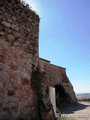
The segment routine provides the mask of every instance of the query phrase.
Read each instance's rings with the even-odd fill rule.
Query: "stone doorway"
[[[56,94],[55,87],[49,87],[49,97],[51,102],[53,106],[53,109],[56,117]]]
[[[71,99],[68,93],[67,94],[63,86],[61,85],[56,85],[55,87],[56,101],[56,107],[60,112],[64,111],[62,110],[69,105],[70,105],[71,101]]]
[[[71,99],[68,93],[66,93],[64,87],[61,85],[57,85],[54,87],[49,87],[49,96],[51,103],[52,103],[55,115],[56,117],[57,115],[57,113],[62,113],[64,109],[65,108],[71,104]]]

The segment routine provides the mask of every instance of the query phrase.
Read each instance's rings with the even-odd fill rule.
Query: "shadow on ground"
[[[84,109],[88,107],[90,107],[90,105],[86,105],[82,103],[76,103],[74,104],[73,104],[63,110],[62,113],[67,114],[71,114],[75,112],[76,111],[78,111]]]

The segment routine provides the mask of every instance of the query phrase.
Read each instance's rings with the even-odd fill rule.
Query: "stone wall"
[[[32,69],[36,67],[38,63],[38,48],[39,20],[39,16],[34,12],[29,9],[27,5],[26,6],[18,0],[1,0],[0,3],[0,120],[7,119],[11,120],[18,119],[25,119],[25,120],[34,118],[37,119],[38,113],[37,101],[37,97],[32,89],[31,78]]]
[[[66,95],[67,93],[70,97],[70,101],[69,99],[70,103],[76,102],[77,101],[75,95],[72,84],[71,83],[69,79],[66,74],[66,68],[65,68],[51,64],[50,61],[48,61],[44,59],[40,58],[39,61],[40,69],[41,67],[42,71],[45,71],[47,76],[47,78],[44,84],[48,87],[52,86],[51,87],[61,86],[65,89]]]
[[[49,61],[43,59],[39,59],[38,49],[39,27],[39,16],[26,5],[19,0],[1,0],[0,3],[0,120],[54,120],[56,119],[54,113],[53,107],[50,101],[48,94],[48,89],[51,85],[52,86],[62,85],[67,93],[69,94],[71,102],[75,102],[76,100],[72,85],[71,84],[66,74],[66,69],[64,68],[53,65],[51,65]]]

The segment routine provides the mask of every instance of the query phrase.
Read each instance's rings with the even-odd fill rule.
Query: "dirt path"
[[[62,117],[63,116],[64,116],[68,118],[68,120],[90,120],[90,102],[79,102],[76,104],[72,105],[63,111]]]

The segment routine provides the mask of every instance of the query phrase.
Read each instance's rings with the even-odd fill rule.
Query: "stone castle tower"
[[[50,61],[49,61],[39,58],[38,50],[39,28],[39,16],[26,5],[25,5],[19,0],[1,0],[0,3],[0,120],[55,120],[55,116],[54,112],[53,107],[49,98],[49,87],[52,86],[56,88],[57,94],[56,92],[57,97],[56,100],[59,107],[59,103],[58,100],[60,96],[64,99],[66,97],[69,103],[76,102],[76,98],[74,93],[73,88],[66,74],[66,69],[61,67],[50,64]],[[59,92],[62,91],[62,93]]]

